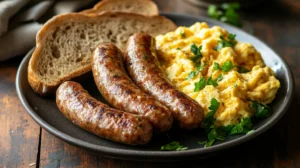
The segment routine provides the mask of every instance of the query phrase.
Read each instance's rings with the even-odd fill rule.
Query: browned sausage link
[[[131,77],[137,84],[141,88],[148,93],[156,97],[156,99],[166,104],[172,111],[174,118],[178,121],[181,128],[192,129],[201,126],[201,122],[203,118],[203,110],[201,106],[194,100],[182,92],[178,91],[171,83],[164,72],[160,65],[156,56],[155,43],[155,39],[149,35],[142,33],[138,33],[130,37],[128,41],[127,46],[125,53],[125,63],[128,71]]]
[[[111,104],[115,107],[121,110],[132,113],[139,114],[145,116],[153,125],[156,131],[161,132],[169,130],[171,127],[173,122],[173,118],[171,113],[169,109],[163,104],[156,100],[154,97],[147,94],[138,87],[135,84],[132,80],[128,75],[124,67],[123,62],[123,56],[121,52],[115,45],[111,44],[102,44],[98,46],[94,52],[92,59],[92,70],[95,82],[99,90],[105,99]]]
[[[59,109],[65,116],[75,124],[84,129],[98,136],[118,142],[126,144],[134,145],[145,144],[151,140],[152,136],[152,126],[150,122],[146,119],[144,117],[121,111],[111,108],[105,104],[102,103],[90,96],[87,91],[83,89],[81,85],[75,82],[67,81],[60,85],[56,93],[56,102]]]

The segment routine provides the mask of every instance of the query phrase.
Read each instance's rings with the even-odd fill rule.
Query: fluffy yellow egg
[[[168,77],[178,89],[182,91],[195,100],[202,106],[206,114],[212,98],[217,99],[221,104],[214,117],[216,118],[215,126],[224,126],[239,123],[242,118],[252,117],[253,111],[250,107],[250,103],[247,99],[249,98],[258,102],[266,104],[270,103],[274,99],[280,84],[279,80],[275,76],[271,68],[265,65],[260,53],[256,50],[252,44],[235,41],[234,45],[229,47],[225,45],[217,50],[216,49],[222,38],[229,42],[230,36],[228,31],[218,26],[210,27],[205,23],[196,23],[189,27],[179,27],[174,32],[170,32],[164,35],[160,35],[156,37],[156,46],[160,62]],[[199,91],[195,90],[195,85],[201,78],[207,80],[210,78],[214,80],[221,76],[223,78],[217,82],[217,86],[207,85]],[[194,60],[195,55],[190,49],[194,43],[197,47],[202,46],[201,51],[202,56],[197,64]],[[229,71],[214,68],[216,63],[222,67],[229,62],[233,65]],[[241,72],[241,66],[250,72]],[[188,75],[192,72],[196,72],[191,76]],[[201,71],[198,70],[201,65]]]

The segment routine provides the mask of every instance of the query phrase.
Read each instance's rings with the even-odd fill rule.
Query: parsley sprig
[[[254,115],[255,117],[260,118],[265,118],[269,115],[270,109],[271,108],[266,105],[261,103],[260,103],[256,101],[254,101],[250,99],[247,100],[252,102],[251,108],[253,108],[255,112]]]
[[[232,128],[231,129],[229,133],[229,135],[240,134],[246,134],[252,130],[253,126],[253,125],[250,118],[244,118],[242,119],[241,119],[240,123],[235,125],[231,125]]]
[[[181,38],[185,38],[185,33],[182,29],[180,32],[180,34]]]
[[[228,36],[228,40],[225,39],[223,35],[220,35],[220,41],[219,39],[218,44],[214,49],[214,50],[218,51],[223,48],[228,47],[232,47],[236,44],[236,40],[235,39],[236,35],[235,34],[231,34],[231,32]]]
[[[218,82],[222,80],[224,78],[222,77],[224,76],[220,75],[215,79],[213,81],[212,77],[210,77],[206,80],[204,77],[200,77],[199,81],[194,84],[195,85],[194,92],[197,92],[205,88],[206,85],[214,85],[212,86],[216,87],[218,86]]]
[[[216,100],[218,99],[212,98],[210,102],[209,111],[206,115],[203,121],[203,125],[205,130],[208,132],[214,124],[215,119],[214,116],[218,109],[219,109],[220,104],[221,103]]]
[[[225,61],[221,67],[220,64],[216,62],[214,62],[214,66],[213,69],[216,70],[221,70],[223,72],[227,72],[234,68],[235,67],[239,68],[238,69],[239,74],[240,73],[244,73],[251,72],[248,69],[242,66],[241,67],[233,65],[234,64],[230,61],[227,61],[226,63]]]
[[[221,5],[221,8],[219,8],[215,5],[210,5],[207,12],[209,17],[213,18],[214,19],[219,20],[223,22],[228,23],[232,25],[240,27],[242,25],[241,23],[239,13],[238,15],[237,11],[240,7],[241,6],[237,3],[225,3]]]
[[[238,72],[241,73],[246,73],[251,71],[249,70],[243,66],[239,67],[238,68]]]
[[[221,67],[219,64],[220,63],[214,62],[214,66],[213,69],[216,70],[221,70],[223,72],[227,72],[234,68],[235,67],[231,61],[226,61],[226,63],[225,61]]]
[[[220,103],[214,98],[212,99],[211,100],[211,105],[209,106],[209,110],[210,110],[206,115],[203,122],[203,125],[208,137],[208,141],[200,142],[202,141],[197,142],[200,144],[205,144],[205,148],[206,147],[212,146],[215,141],[219,140],[223,141],[228,135],[241,134],[246,134],[252,131],[253,124],[252,123],[251,118],[245,118],[241,119],[240,123],[232,125],[217,127],[214,126],[215,119],[214,116],[218,109],[219,109]]]
[[[187,147],[182,146],[184,145],[180,145],[180,143],[176,141],[174,141],[170,143],[162,146],[161,149],[161,150],[170,151],[175,151],[173,150],[178,151],[186,150],[189,148]]]
[[[193,79],[196,75],[197,75],[205,68],[206,64],[202,65],[204,66],[199,66],[201,65],[197,66],[197,70],[195,71],[191,71],[188,75],[186,79],[189,80]]]
[[[202,57],[201,49],[202,51],[202,46],[201,44],[198,48],[196,44],[192,44],[191,46],[191,50],[194,55],[194,58],[193,56],[192,60],[196,65],[200,65],[202,63],[200,62]]]

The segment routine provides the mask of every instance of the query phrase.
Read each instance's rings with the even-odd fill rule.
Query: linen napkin
[[[90,7],[98,1],[96,0],[46,0],[42,1],[38,0],[2,0],[0,3],[0,61],[7,60],[16,56],[23,55],[27,53],[31,48],[35,46],[35,38],[37,33],[46,21],[53,16],[60,14],[74,12],[78,11],[87,7]]]

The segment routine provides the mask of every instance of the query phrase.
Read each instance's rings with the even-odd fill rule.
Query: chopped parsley
[[[230,131],[229,135],[240,134],[246,134],[250,131],[252,131],[253,125],[251,121],[251,118],[245,118],[241,119],[240,123],[235,125],[234,124]]]
[[[221,65],[220,67],[220,64],[216,62],[214,62],[214,65],[213,70],[222,70],[222,72],[227,72],[234,68],[235,67],[239,68],[238,69],[238,72],[241,73],[245,73],[250,72],[249,70],[242,66],[241,67],[233,65],[234,64],[230,61],[226,61],[228,62],[224,62],[222,67]]]
[[[265,118],[269,115],[270,109],[271,108],[266,105],[261,103],[259,103],[256,101],[254,101],[249,99],[247,100],[252,102],[251,108],[253,108],[255,112],[254,115],[255,117],[260,118]]]
[[[251,121],[251,118],[245,118],[241,119],[240,123],[226,126],[216,127],[214,125],[215,120],[214,116],[218,109],[219,109],[220,103],[215,98],[211,98],[211,103],[209,107],[209,111],[206,115],[203,121],[203,126],[207,134],[208,140],[209,141],[198,141],[199,144],[205,144],[205,148],[206,147],[212,146],[215,141],[219,140],[223,141],[228,135],[241,134],[247,134],[253,132],[252,127],[253,129],[253,125]]]
[[[234,68],[235,67],[232,63],[231,61],[227,61],[229,62],[224,62],[222,66],[222,72],[227,72]]]
[[[191,71],[188,75],[186,79],[189,80],[193,79],[195,76],[199,74],[199,72],[200,72],[205,68],[206,64],[202,65],[204,66],[198,66],[196,71]]]
[[[180,48],[176,48],[176,50],[180,50]]]
[[[194,84],[195,85],[194,92],[197,92],[205,88],[206,85],[214,85],[212,86],[217,87],[218,85],[218,83],[216,83],[220,81],[224,78],[222,77],[224,76],[220,75],[214,80],[213,81],[212,77],[210,77],[206,80],[204,77],[200,77],[199,81]]]
[[[220,103],[221,102],[219,102],[214,98],[212,98],[210,102],[210,106],[208,107],[209,111],[205,116],[204,120],[203,121],[203,125],[205,130],[208,131],[209,131],[214,124],[215,119],[214,116],[218,109],[219,109]]]
[[[205,78],[203,77],[201,77],[199,81],[194,84],[195,85],[194,92],[197,92],[205,88],[205,87],[207,83]]]
[[[219,8],[215,5],[210,5],[207,12],[208,16],[214,19],[219,20],[223,22],[228,23],[232,25],[240,27],[242,25],[241,22],[239,14],[237,13],[237,9],[238,11],[240,7],[239,3],[223,3],[221,6],[221,8]]]
[[[180,32],[180,34],[181,38],[185,38],[185,33],[182,29]]]
[[[220,35],[220,41],[219,39],[218,44],[214,49],[214,50],[218,51],[223,48],[228,47],[232,47],[236,44],[236,40],[235,39],[236,35],[235,34],[231,34],[231,32],[228,36],[228,40],[225,39],[223,35]]]
[[[216,70],[222,70],[222,69],[219,63],[215,62],[214,61],[214,65],[213,69]]]
[[[238,72],[241,73],[245,73],[250,72],[248,69],[243,66],[242,67],[238,67]]]
[[[218,64],[220,63],[215,62],[214,65],[213,69],[216,70],[222,70],[222,72],[227,72],[234,68],[235,67],[232,63],[231,61],[226,61],[228,62],[224,62],[222,66],[222,67]]]
[[[191,46],[191,50],[194,55],[195,55],[192,59],[193,62],[197,65],[201,63],[200,60],[202,58],[201,49],[202,51],[202,46],[201,44],[198,48],[196,45],[197,44],[192,44]]]
[[[161,150],[168,151],[179,151],[186,150],[189,148],[187,147],[182,146],[184,145],[180,145],[180,143],[176,141],[174,141],[170,143],[162,146],[161,149]]]

